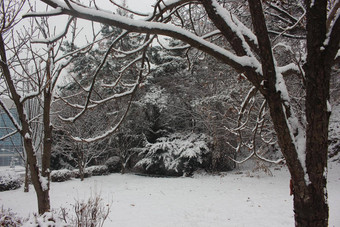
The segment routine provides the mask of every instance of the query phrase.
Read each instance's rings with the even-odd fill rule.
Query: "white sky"
[[[145,13],[152,12],[152,5],[158,0],[126,0],[128,7],[132,10],[136,10],[134,11]],[[76,41],[76,46],[81,46],[86,44],[87,40],[91,39],[92,33],[91,27],[91,23],[87,21],[80,19],[78,21],[78,27],[83,27],[82,31],[79,35]],[[96,3],[101,7],[102,7],[106,10],[114,12],[116,7],[108,0],[101,0]],[[61,23],[60,25],[60,20],[59,18],[57,25],[57,30],[62,29],[63,29],[63,27]],[[115,0],[116,3],[121,4],[122,4],[122,0]],[[100,26],[98,23],[97,25],[98,31]],[[64,17],[65,22],[66,24],[66,17]]]
[[[130,8],[130,9],[137,10],[143,12],[150,12],[151,10],[151,5],[157,1],[155,0],[128,0],[127,3]]]

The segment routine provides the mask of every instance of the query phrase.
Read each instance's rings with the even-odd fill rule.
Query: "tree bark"
[[[36,153],[33,149],[33,146],[31,138],[24,137],[24,143],[25,149],[27,153],[27,159],[29,164],[31,176],[31,180],[35,190],[37,196],[38,204],[38,210],[39,214],[42,214],[46,212],[50,211],[50,207],[49,188],[47,183],[47,185],[43,184],[47,182],[42,182],[41,175],[37,162],[37,158]]]
[[[43,115],[43,131],[44,133],[42,157],[42,176],[47,178],[48,180],[48,189],[50,186],[49,187],[50,179],[50,164],[52,145],[52,131],[53,129],[51,125],[50,114],[52,95],[50,82],[47,82],[50,84],[45,89],[43,93],[44,94]],[[50,69],[50,63],[48,59],[47,66],[47,80],[51,82]]]
[[[306,137],[306,167],[310,182],[308,186],[308,194],[306,195],[300,191],[296,191],[294,195],[294,206],[296,226],[328,226],[328,215],[327,192],[326,184],[328,179],[326,175],[327,169],[328,141],[328,129],[330,113],[328,109],[329,99],[330,73],[331,69],[326,61],[323,49],[324,43],[326,39],[327,27],[326,23],[327,19],[327,0],[320,0],[314,1],[314,5],[311,5],[311,1],[306,1],[307,15],[307,63],[305,67],[306,79],[306,118],[307,122]]]
[[[26,157],[25,159],[25,173],[24,188],[24,192],[29,192],[29,167],[28,162]]]

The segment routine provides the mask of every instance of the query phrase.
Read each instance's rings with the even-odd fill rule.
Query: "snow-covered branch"
[[[108,12],[74,4],[72,4],[72,10],[63,2],[52,0],[41,0],[44,2],[53,7],[61,7],[64,13],[73,16],[114,26],[130,31],[135,32],[157,34],[169,36],[183,41],[190,44],[192,46],[212,55],[217,58],[232,66],[236,69],[242,71],[246,68],[254,71],[258,70],[258,63],[255,57],[243,56],[237,56],[227,50],[205,40],[201,37],[197,36],[190,32],[182,28],[167,24],[156,22],[152,22],[132,19],[117,15]]]

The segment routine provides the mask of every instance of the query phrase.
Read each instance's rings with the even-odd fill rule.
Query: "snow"
[[[159,87],[154,86],[144,95],[143,99],[140,102],[145,105],[145,104],[149,104],[156,105],[162,110],[167,108],[168,98],[169,100],[168,94],[165,93],[165,89],[163,89]]]
[[[31,139],[31,137],[29,133],[26,133],[24,137],[26,139]]]
[[[41,184],[42,189],[43,191],[47,191],[48,189],[48,181],[47,177],[42,177],[44,176],[39,175],[39,180]]]
[[[340,51],[339,49],[334,59],[338,59],[336,58],[340,57]]]
[[[327,112],[332,112],[332,107],[329,101],[327,99]]]
[[[61,183],[51,183],[51,201],[53,210],[62,207],[69,209],[69,213],[74,214],[72,205],[76,201],[86,200],[93,194],[100,194],[104,202],[111,204],[111,211],[109,217],[104,226],[141,226],[159,226],[164,227],[169,226],[202,226],[206,227],[213,226],[252,226],[257,227],[274,226],[294,226],[294,218],[292,198],[289,194],[289,183],[290,177],[287,169],[283,167],[280,171],[272,169],[273,177],[260,173],[246,172],[239,175],[237,171],[214,176],[203,174],[195,174],[193,178],[151,178],[127,174],[123,175],[117,174],[87,178],[82,182],[77,179]],[[13,212],[26,217],[33,211],[37,211],[37,204],[34,190],[31,185],[29,193],[24,193],[22,188],[12,191],[0,192],[0,202],[6,209],[11,208]],[[340,219],[338,212],[340,208],[340,179],[339,175],[340,169],[339,163],[331,162],[329,166],[328,181],[328,190],[330,213],[329,226],[340,226]]]
[[[37,217],[33,216],[25,223],[24,227],[36,227],[37,225],[41,227],[59,226],[63,226],[68,227],[60,220],[56,220],[56,224],[54,221],[51,221],[55,219],[54,216],[54,214],[50,212],[47,212],[41,216]]]
[[[277,67],[278,72],[282,74],[290,70],[298,72],[301,72],[298,70],[300,70],[298,66],[298,65],[295,64],[295,63],[291,63],[286,65],[285,66]]]

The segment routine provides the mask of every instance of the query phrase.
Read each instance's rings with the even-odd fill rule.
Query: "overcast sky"
[[[156,3],[156,0],[128,0],[127,3],[130,8],[131,9],[140,11],[145,12],[150,12],[151,10],[151,4],[152,6],[155,1]]]
[[[82,31],[76,40],[76,45],[79,46],[85,45],[87,41],[90,41],[92,36],[91,23],[87,21],[80,19],[77,23],[78,28],[82,27]],[[126,0],[129,8],[136,11],[145,13],[152,12],[152,5],[158,0]],[[65,25],[67,20],[67,16],[60,16],[56,17],[51,17],[50,20],[56,28],[57,33],[64,29],[64,25]],[[116,7],[108,0],[101,0],[96,2],[99,6],[106,10],[114,12]],[[45,7],[46,5],[40,1],[37,1],[38,5],[38,11],[45,11],[46,9]],[[122,0],[115,0],[115,3],[122,4]],[[98,23],[96,26],[97,30],[99,30],[100,26]],[[86,2],[87,0],[82,1]]]

